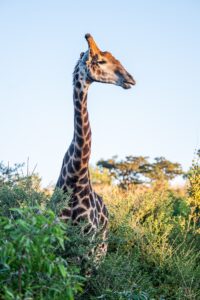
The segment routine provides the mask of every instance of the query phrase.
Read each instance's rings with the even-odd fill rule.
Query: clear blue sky
[[[0,159],[6,163],[24,162],[30,157],[30,169],[37,163],[37,170],[42,177],[44,184],[57,181],[63,156],[72,138],[73,128],[72,75],[74,66],[81,52],[88,49],[83,35],[88,32],[92,34],[100,47],[113,53],[136,79],[137,85],[129,90],[124,90],[120,87],[94,83],[89,90],[88,104],[93,136],[91,161],[93,165],[99,158],[109,158],[117,153],[121,159],[126,155],[164,156],[170,160],[180,162],[186,171],[190,166],[196,148],[200,147],[200,0],[153,1],[116,0],[104,1],[46,1],[14,1],[0,0],[0,116],[1,120],[0,133],[1,138]]]

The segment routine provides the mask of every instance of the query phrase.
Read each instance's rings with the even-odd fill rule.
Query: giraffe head
[[[86,67],[87,77],[91,82],[95,81],[98,82],[114,84],[122,87],[125,89],[131,88],[131,85],[135,85],[135,81],[133,78],[126,70],[118,60],[113,57],[111,53],[101,51],[98,47],[93,38],[90,34],[86,34],[85,37],[88,43],[89,50],[81,54],[80,59]]]

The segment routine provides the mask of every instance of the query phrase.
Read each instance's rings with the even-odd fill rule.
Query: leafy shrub
[[[188,174],[189,184],[188,193],[189,191],[188,203],[190,204],[191,210],[191,221],[198,231],[200,234],[200,150],[198,150],[197,153],[196,157],[193,162],[192,166],[189,171]]]
[[[68,205],[69,196],[56,189],[52,197],[40,188],[38,176],[32,176],[20,177],[12,173],[8,180],[4,167],[3,181],[0,173],[0,230],[1,234],[0,247],[0,299],[70,299],[89,300],[100,299],[111,300],[196,299],[200,298],[199,280],[200,276],[200,258],[199,249],[200,245],[199,218],[199,165],[196,161],[189,174],[189,193],[179,192],[172,189],[167,185],[161,185],[154,187],[141,186],[137,188],[126,190],[122,190],[112,185],[101,183],[99,190],[107,205],[110,213],[109,222],[108,253],[98,269],[88,278],[84,278],[85,269],[92,267],[93,263],[93,258],[85,260],[87,254],[97,243],[98,239],[91,241],[91,237],[82,234],[81,226],[73,226],[69,223],[64,224],[58,217],[62,209]]]
[[[14,173],[18,170],[13,168],[6,171],[5,167],[1,176],[0,195],[0,230],[1,234],[0,245],[0,299],[68,299],[73,300],[74,296],[81,292],[84,281],[84,279],[80,274],[79,268],[69,262],[66,257],[66,250],[70,239],[68,238],[69,226],[60,221],[56,214],[65,205],[68,200],[68,196],[63,197],[63,194],[57,190],[53,197],[48,197],[40,187],[40,180],[36,175],[21,177]],[[54,200],[57,205],[52,203]]]
[[[73,295],[80,291],[82,280],[77,269],[70,266],[67,262],[58,252],[65,252],[64,244],[66,239],[66,225],[58,220],[55,215],[51,210],[43,211],[37,207],[11,209],[15,214],[14,218],[0,217],[0,229],[1,233],[0,248],[0,295],[5,299],[19,299],[23,298],[30,299],[74,299]]]
[[[167,189],[156,191],[149,189],[137,192],[127,191],[123,191],[115,188],[110,192],[105,194],[104,197],[111,213],[110,220],[109,251],[96,276],[90,279],[90,299],[198,299],[200,295],[199,285],[200,271],[199,263],[200,259],[199,248],[200,243],[199,236],[194,227],[191,227],[190,218],[191,210],[188,204],[186,196],[183,197]]]

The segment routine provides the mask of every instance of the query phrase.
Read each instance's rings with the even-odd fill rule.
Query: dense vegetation
[[[92,266],[92,258],[87,261],[84,257],[93,246],[90,237],[82,235],[79,227],[75,227],[70,224],[64,224],[58,217],[60,210],[67,205],[68,197],[57,190],[53,195],[40,187],[40,181],[37,175],[21,176],[17,165],[12,168],[0,164],[0,230],[1,234],[0,245],[0,299],[106,299],[110,300],[169,299],[200,299],[200,290],[199,285],[200,269],[200,166],[197,157],[187,175],[187,187],[177,189],[170,187],[169,181],[170,177],[157,176],[158,171],[165,170],[165,174],[169,174],[166,170],[166,165],[169,161],[158,160],[153,162],[156,173],[149,176],[155,179],[140,184],[128,182],[128,186],[121,185],[121,177],[117,178],[113,176],[107,168],[91,170],[94,185],[97,191],[102,194],[110,212],[110,231],[108,240],[109,244],[107,256],[96,271],[89,277],[85,276],[85,271]],[[180,165],[176,165],[175,172],[181,173]],[[116,184],[116,179],[120,179],[118,187]]]

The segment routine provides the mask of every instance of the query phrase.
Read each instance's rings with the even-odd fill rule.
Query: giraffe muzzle
[[[134,84],[135,86],[136,82],[133,78],[132,75],[130,75],[124,68],[119,71],[117,69],[115,72],[116,76],[117,74],[118,80],[118,85],[119,85],[125,89],[130,89]]]
[[[127,79],[124,79],[122,86],[124,89],[128,89],[132,87],[132,86],[136,84],[136,82],[132,77],[131,75],[131,78]]]

